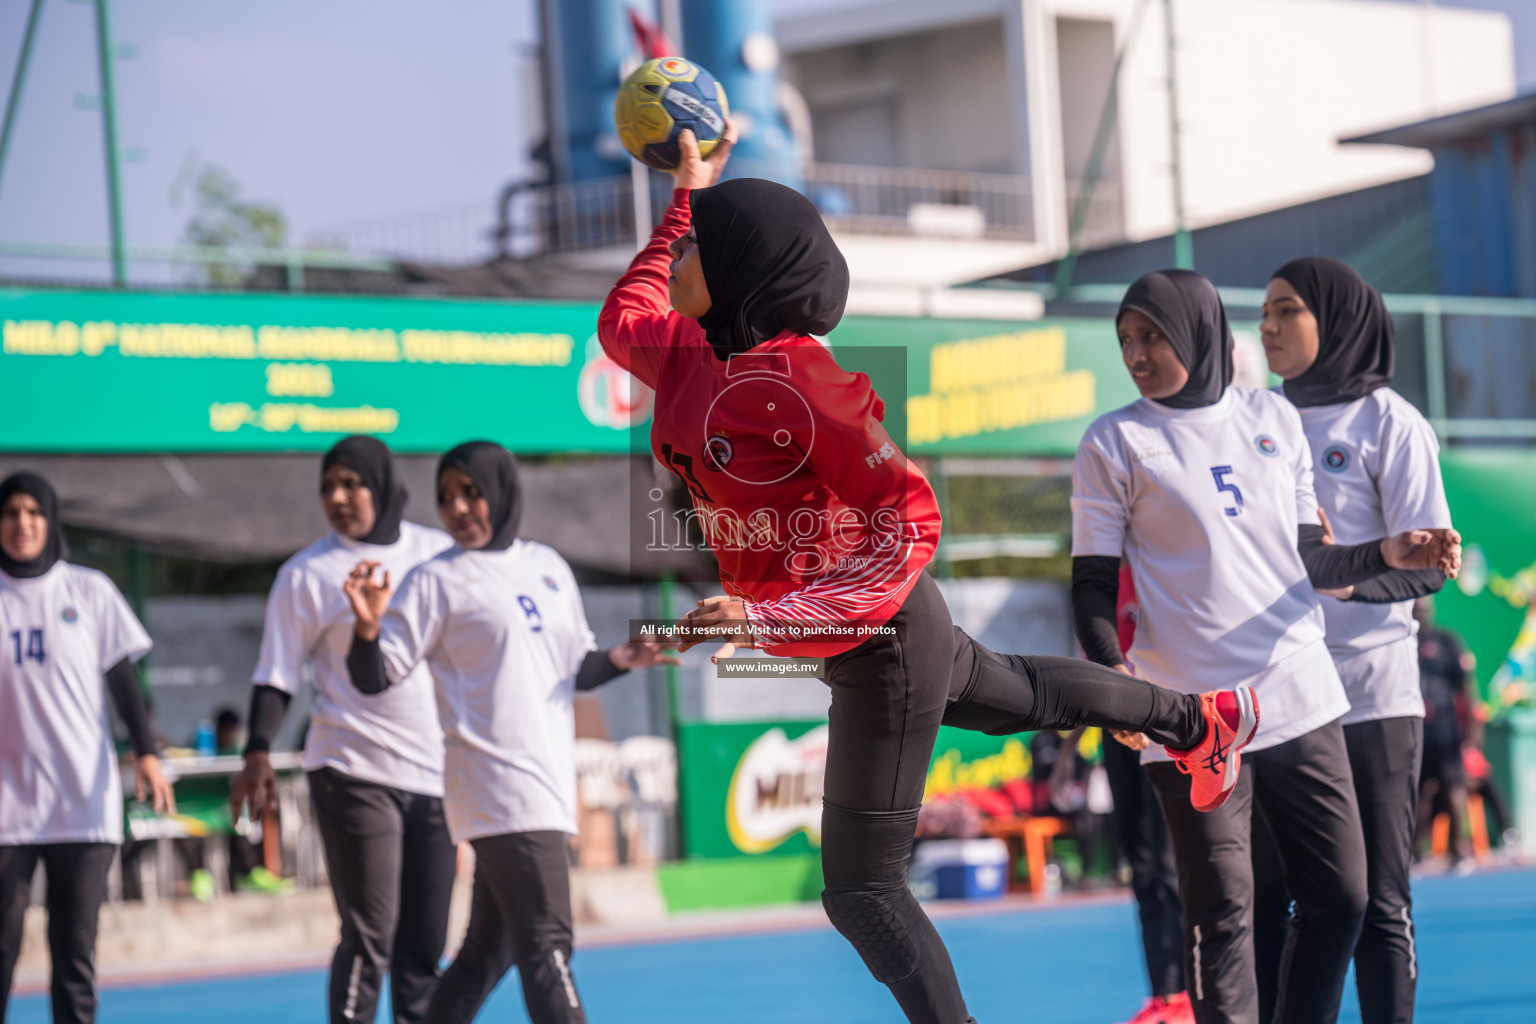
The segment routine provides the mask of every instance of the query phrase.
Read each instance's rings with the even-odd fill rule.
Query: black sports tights
[[[1082,724],[1144,732],[1154,741],[1186,750],[1202,740],[1205,728],[1198,700],[1078,659],[996,655],[953,625],[937,584],[925,573],[891,622],[897,635],[872,640],[826,661],[825,678],[832,691],[822,842],[825,889],[822,900],[832,923],[855,946],[876,979],[888,985],[909,1020],[917,1024],[961,1024],[969,1019],[946,948],[905,884],[905,868],[940,723],[997,735],[1048,728],[1070,729]]]
[[[434,990],[426,1016],[427,1024],[470,1024],[499,981],[514,964],[518,967],[525,1006],[532,1024],[586,1024],[586,1016],[570,970],[573,936],[566,835],[553,830],[495,835],[471,840],[476,860],[469,921],[461,948]]]

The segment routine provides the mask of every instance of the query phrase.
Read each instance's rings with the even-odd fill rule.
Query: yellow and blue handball
[[[615,103],[615,123],[621,143],[629,153],[655,170],[674,171],[680,161],[678,134],[685,129],[691,130],[697,139],[701,156],[708,157],[725,131],[728,106],[724,89],[712,75],[699,65],[678,56],[648,60],[628,76],[620,86]]]

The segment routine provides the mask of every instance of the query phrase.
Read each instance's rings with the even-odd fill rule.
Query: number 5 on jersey
[[[1223,508],[1224,513],[1231,518],[1241,515],[1244,509],[1244,500],[1241,492],[1237,485],[1226,478],[1233,473],[1233,469],[1230,465],[1210,467],[1218,492],[1227,492],[1231,494],[1235,505]]]

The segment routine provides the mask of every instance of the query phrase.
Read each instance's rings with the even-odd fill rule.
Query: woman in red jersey
[[[847,298],[848,269],[813,205],[788,187],[752,178],[715,184],[734,138],[733,130],[707,162],[687,135],[672,201],[658,229],[610,294],[599,318],[599,338],[608,355],[657,392],[651,450],[685,483],[719,564],[725,593],[702,602],[680,625],[690,630],[681,650],[714,636],[729,640],[716,658],[744,645],[776,655],[825,658],[823,678],[832,689],[822,831],[825,911],[914,1023],[961,1024],[970,1020],[944,945],[905,884],[905,866],[940,723],[997,734],[1086,724],[1145,733],[1189,766],[1197,792],[1223,793],[1223,775],[1236,776],[1237,750],[1257,725],[1247,694],[1182,695],[1081,660],[995,654],[954,626],[935,582],[923,570],[934,554],[942,524],[932,488],[883,429],[884,406],[864,375],[843,371],[817,338],[838,324]]]

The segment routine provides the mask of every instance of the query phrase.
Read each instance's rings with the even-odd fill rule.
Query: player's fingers
[[[136,797],[141,802],[145,801],[147,794],[145,778],[142,773],[137,773],[135,780]]]
[[[156,806],[160,813],[171,814],[177,813],[173,787],[163,779],[156,788]]]
[[[727,642],[720,647],[711,657],[712,663],[718,664],[721,660],[730,658],[738,648],[737,644],[731,642]]]
[[[727,119],[725,132],[721,136],[707,161],[718,167],[725,163],[739,136],[738,129],[735,120]]]
[[[380,589],[387,590],[390,588],[391,582],[390,572],[386,569],[384,572],[380,586]]]
[[[700,161],[700,156],[697,140],[693,132],[689,129],[683,129],[678,136],[678,142],[680,154],[680,165]]]

